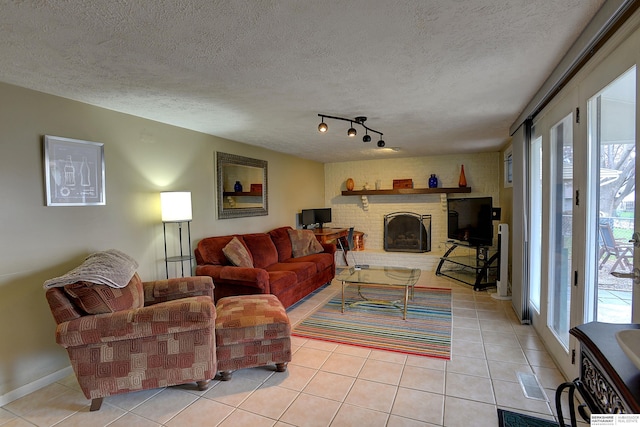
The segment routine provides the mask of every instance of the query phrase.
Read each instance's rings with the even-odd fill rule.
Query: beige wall
[[[66,352],[54,342],[54,323],[45,299],[42,284],[46,279],[60,275],[79,264],[85,256],[95,251],[116,247],[134,257],[140,264],[139,271],[144,281],[165,277],[162,225],[160,221],[159,192],[166,190],[191,191],[193,208],[192,237],[194,243],[204,236],[264,231],[283,225],[296,226],[296,213],[306,207],[324,205],[324,172],[322,164],[171,126],[0,83],[0,336],[0,397],[69,366]],[[46,207],[44,191],[42,142],[44,134],[104,143],[106,168],[106,206],[72,207]],[[269,216],[216,220],[214,154],[216,150],[269,161]]]

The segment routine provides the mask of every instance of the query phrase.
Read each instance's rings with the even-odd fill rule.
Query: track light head
[[[378,147],[381,148],[385,147],[385,141],[381,139],[381,140],[378,141],[377,144]]]
[[[351,127],[348,129],[347,134],[349,137],[353,137],[356,136],[357,132],[355,128],[353,128],[353,124],[351,122]]]
[[[322,121],[318,126],[318,131],[322,133],[323,133],[327,132],[328,128],[328,125]]]
[[[363,137],[363,142],[367,143],[371,142],[371,136],[370,136],[367,134],[366,133]]]

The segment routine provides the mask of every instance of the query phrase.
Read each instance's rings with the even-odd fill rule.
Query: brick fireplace
[[[431,251],[431,215],[423,215],[411,212],[395,212],[384,215],[384,250],[388,252],[427,252]]]

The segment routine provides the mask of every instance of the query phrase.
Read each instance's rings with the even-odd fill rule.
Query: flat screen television
[[[309,226],[318,224],[318,228],[323,228],[323,224],[332,222],[332,215],[331,208],[318,208],[316,209],[303,209],[300,216],[300,222],[305,228]]]
[[[478,198],[447,199],[448,221],[448,238],[458,242],[462,242],[472,246],[491,246],[493,243],[493,234],[492,197],[482,197]]]

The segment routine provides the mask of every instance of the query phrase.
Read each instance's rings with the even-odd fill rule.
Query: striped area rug
[[[341,314],[341,295],[340,291],[326,304],[297,325],[292,333],[295,336],[315,339],[370,348],[450,360],[451,344],[451,293],[450,289],[424,288],[415,288],[414,299],[409,301],[407,313],[407,320],[403,320],[401,309],[373,302],[368,302],[349,307],[345,305],[345,312]],[[402,298],[403,291],[398,289],[362,288],[362,293],[367,299],[389,301]],[[350,285],[345,292],[345,304],[363,300],[358,295],[356,286]],[[397,307],[402,307],[401,299]]]

